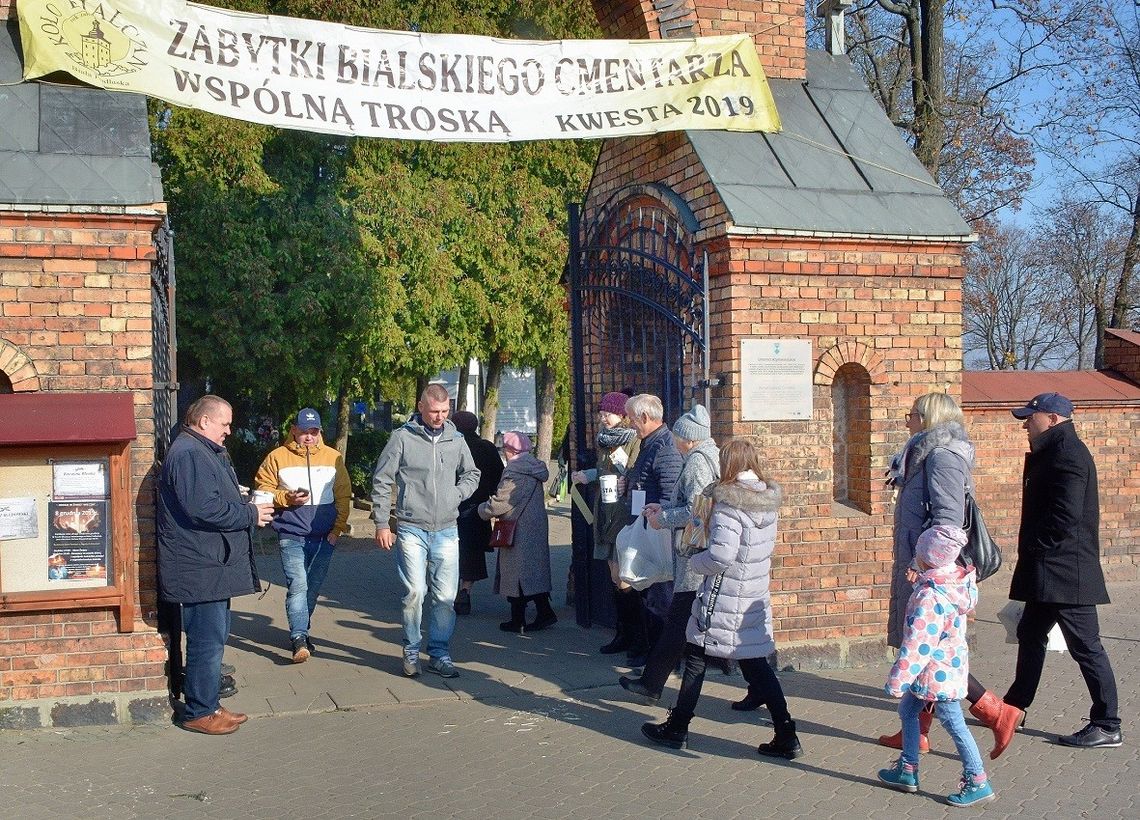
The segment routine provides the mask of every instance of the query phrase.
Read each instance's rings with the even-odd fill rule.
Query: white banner
[[[96,87],[149,95],[171,103],[261,124],[334,134],[443,141],[497,142],[542,139],[621,137],[677,130],[779,131],[780,121],[751,38],[747,35],[671,40],[529,41],[365,29],[318,21],[234,12],[176,0],[18,0],[26,80],[63,72]]]

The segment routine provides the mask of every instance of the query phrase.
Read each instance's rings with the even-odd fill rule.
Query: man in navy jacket
[[[260,586],[253,560],[253,528],[270,522],[273,504],[256,506],[244,500],[223,443],[232,424],[232,408],[225,400],[209,394],[194,402],[187,412],[183,428],[168,452],[159,477],[157,515],[159,596],[164,601],[181,604],[183,631],[186,638],[183,729],[212,735],[229,734],[248,718],[219,706],[221,661],[230,626],[230,597],[256,592]]]

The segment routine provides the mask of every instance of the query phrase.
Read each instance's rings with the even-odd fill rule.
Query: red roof
[[[1140,332],[1113,328],[1105,328],[1106,335],[1111,335],[1116,336],[1135,345],[1140,346]]]
[[[1070,399],[1076,405],[1096,403],[1140,403],[1140,386],[1113,371],[964,371],[962,382],[962,405],[997,404],[1010,407],[1020,406],[1036,395],[1047,392],[1058,392]]]
[[[131,393],[67,393],[36,392],[0,395],[0,446],[26,446],[50,444],[77,444],[128,441],[136,438],[133,397]]]

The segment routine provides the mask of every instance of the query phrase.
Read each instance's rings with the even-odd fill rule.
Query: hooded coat
[[[915,434],[906,445],[902,462],[902,475],[894,515],[893,566],[887,642],[891,647],[900,647],[905,627],[905,611],[914,585],[906,579],[906,572],[914,560],[916,543],[920,534],[929,526],[942,525],[961,527],[964,521],[966,488],[973,489],[974,446],[969,440],[964,427],[956,422],[946,422]]]
[[[782,490],[773,482],[738,478],[735,482],[716,485],[713,491],[714,507],[711,515],[708,548],[689,557],[689,570],[704,576],[686,630],[687,641],[704,648],[709,657],[744,659],[767,657],[775,651],[770,595],[770,570],[777,529],[777,511],[782,499]],[[714,590],[716,577],[722,574],[719,590]]]
[[[688,566],[689,555],[681,541],[681,536],[692,515],[693,501],[707,487],[720,478],[719,449],[712,438],[701,441],[683,457],[683,466],[668,502],[662,505],[661,528],[672,530],[672,541],[674,552],[674,592],[693,592],[700,588],[702,577],[690,570]]]
[[[966,640],[968,615],[977,606],[978,594],[974,570],[952,565],[929,569],[920,575],[909,598],[905,614],[905,624],[898,657],[889,674],[885,688],[888,694],[898,698],[907,692],[922,700],[931,701],[960,700],[966,696],[969,671],[968,649]]]
[[[478,507],[478,514],[482,519],[501,518],[517,522],[512,547],[497,550],[498,556],[494,592],[508,597],[529,596],[550,592],[552,588],[550,561],[549,526],[545,503],[545,483],[549,477],[548,467],[528,451],[507,462],[495,495]]]

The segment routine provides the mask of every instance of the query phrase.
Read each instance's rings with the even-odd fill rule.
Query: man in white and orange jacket
[[[323,443],[321,418],[315,409],[307,408],[300,411],[290,430],[290,441],[269,453],[254,478],[255,489],[273,493],[275,512],[271,526],[278,533],[283,567],[287,582],[286,612],[288,619],[293,663],[302,663],[310,657],[313,647],[309,638],[310,622],[320,588],[327,573],[336,541],[346,529],[352,495],[350,480],[341,453]]]

